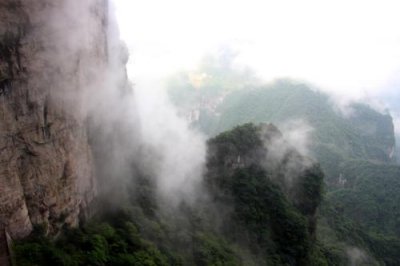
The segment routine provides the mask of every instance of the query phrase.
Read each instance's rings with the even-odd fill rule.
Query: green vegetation
[[[389,165],[366,161],[348,161],[341,166],[342,172],[342,178],[345,182],[342,188],[335,190],[327,194],[327,200],[347,217],[360,224],[373,233],[382,233],[395,236],[400,238],[400,232],[399,228],[400,224],[400,211],[399,207],[400,197],[400,167],[396,165]]]
[[[336,257],[343,262],[337,265],[345,265],[348,263],[344,263],[348,258],[342,256],[355,247],[364,251],[365,257],[359,259],[362,261],[358,261],[360,265],[399,265],[400,259],[398,255],[398,251],[400,247],[400,239],[395,237],[372,232],[368,231],[364,226],[346,217],[340,209],[332,207],[328,202],[324,202],[320,211],[318,226],[318,238],[324,247],[328,248],[334,252],[331,253],[336,254]]]
[[[267,254],[267,260],[271,256],[274,264],[282,264],[287,263],[292,265],[298,262],[305,262],[310,248],[310,241],[307,227],[306,218],[299,213],[286,199],[278,187],[273,185],[263,170],[253,167],[239,170],[235,173],[232,179],[232,193],[234,200],[235,212],[235,216],[239,222],[245,225],[243,229],[249,234],[249,238],[259,245],[261,249],[260,254]]]
[[[162,252],[152,243],[141,238],[137,227],[127,219],[122,219],[123,215],[117,215],[117,218],[110,222],[100,221],[92,221],[80,229],[74,229],[66,230],[63,236],[53,242],[39,233],[35,234],[28,239],[21,242],[16,242],[15,255],[18,265],[122,265],[172,265],[168,255]]]
[[[109,211],[100,212],[88,222],[78,229],[66,229],[55,241],[45,237],[42,231],[38,230],[29,238],[15,243],[14,249],[18,265],[262,265],[328,265],[330,252],[315,241],[315,219],[316,211],[321,199],[321,188],[323,176],[317,165],[307,168],[296,175],[298,180],[289,192],[297,195],[295,201],[287,192],[283,183],[277,182],[280,173],[275,169],[263,167],[261,156],[265,155],[267,148],[263,146],[263,138],[281,138],[279,131],[272,125],[255,126],[251,124],[247,124],[224,133],[209,141],[208,169],[204,181],[204,188],[209,196],[205,199],[200,199],[194,206],[182,202],[178,207],[172,207],[158,201],[151,179],[140,177],[135,179],[128,202],[123,202],[118,208],[105,199],[98,204]],[[243,160],[242,164],[231,161],[239,155]],[[294,150],[288,150],[288,156],[294,152],[299,156]]]
[[[296,120],[304,121],[314,128],[313,136],[313,150],[320,161],[329,178],[336,176],[333,167],[329,165],[349,158],[366,159],[372,159],[382,161],[390,161],[388,154],[388,149],[394,147],[393,123],[390,116],[380,114],[366,106],[357,104],[351,107],[351,113],[348,118],[340,114],[332,105],[329,98],[325,95],[312,90],[306,85],[283,80],[269,85],[256,88],[249,88],[233,92],[224,97],[224,101],[217,106],[213,115],[206,109],[200,111],[200,118],[194,125],[200,127],[201,130],[210,135],[214,135],[233,128],[238,125],[251,122],[256,123],[266,123],[283,124],[287,121]]]
[[[262,144],[262,133],[267,134],[266,138],[282,137],[273,125],[264,125],[257,127],[251,124],[246,124],[235,128],[231,131],[223,133],[208,142],[211,149],[207,177],[215,202],[234,207],[227,220],[231,222],[225,222],[225,235],[235,242],[239,240],[248,242],[245,245],[250,247],[250,251],[258,257],[264,258],[262,265],[308,265],[317,261],[325,261],[325,257],[321,255],[315,255],[316,244],[313,240],[314,231],[313,218],[321,199],[322,182],[323,176],[317,165],[307,168],[304,172],[300,171],[293,178],[299,180],[289,193],[296,194],[296,200],[292,199],[289,194],[284,194],[286,183],[278,182],[277,177],[282,175],[279,170],[261,167],[265,163],[267,151]],[[285,158],[289,158],[296,151],[289,150]],[[241,156],[242,163],[235,162],[237,156]],[[285,162],[281,162],[282,167]]]

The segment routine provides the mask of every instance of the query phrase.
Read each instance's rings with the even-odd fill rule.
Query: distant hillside
[[[383,162],[392,162],[395,144],[394,129],[391,116],[387,114],[381,114],[363,104],[355,104],[351,106],[351,113],[345,116],[335,109],[328,96],[313,90],[306,85],[288,81],[279,81],[270,85],[254,88],[247,88],[240,90],[236,90],[226,95],[223,99],[213,110],[200,105],[190,105],[197,109],[198,114],[197,119],[193,120],[193,125],[210,135],[214,135],[222,131],[230,129],[237,125],[249,122],[258,123],[263,122],[271,122],[279,125],[289,121],[299,119],[309,124],[314,130],[311,135],[312,145],[311,149],[315,156],[320,162],[327,175],[327,181],[332,184],[338,184],[340,175],[339,166],[341,162],[351,159],[362,159]]]

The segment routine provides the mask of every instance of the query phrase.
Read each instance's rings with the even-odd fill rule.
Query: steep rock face
[[[92,155],[88,142],[85,121],[86,113],[85,101],[96,86],[97,77],[102,75],[101,70],[107,60],[106,24],[107,20],[107,1],[101,0],[78,1],[56,0],[5,0],[0,3],[0,227],[5,227],[14,239],[23,237],[30,233],[34,225],[44,225],[48,233],[56,233],[61,226],[66,225],[74,226],[78,223],[80,214],[96,193]]]

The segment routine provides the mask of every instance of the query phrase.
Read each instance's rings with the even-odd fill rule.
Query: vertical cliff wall
[[[96,194],[96,183],[91,150],[88,141],[86,126],[87,113],[90,108],[88,101],[101,88],[102,78],[108,61],[107,26],[107,0],[72,1],[68,0],[2,0],[0,4],[0,227],[6,228],[13,238],[24,237],[30,233],[34,225],[44,225],[48,233],[55,233],[65,224],[72,226],[77,224],[81,213]]]

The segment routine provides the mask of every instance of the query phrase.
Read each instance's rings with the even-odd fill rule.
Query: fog
[[[105,194],[108,199],[118,204],[125,197],[130,196],[124,191],[135,186],[138,179],[143,175],[155,181],[155,187],[158,193],[157,198],[161,201],[165,200],[173,204],[177,204],[182,200],[188,201],[192,200],[201,178],[205,161],[205,139],[199,134],[190,130],[186,122],[177,116],[174,108],[168,101],[161,88],[160,84],[155,81],[149,82],[142,82],[134,76],[127,76],[125,65],[129,57],[129,52],[121,38],[118,28],[115,13],[115,6],[110,2],[107,35],[107,68],[102,70],[94,83],[85,90],[83,97],[86,108],[92,145],[101,192]]]
[[[307,156],[312,156],[310,150],[312,138],[311,136],[314,130],[314,128],[306,121],[300,120],[292,120],[286,121],[277,125],[282,132],[285,140],[287,142],[300,153]]]
[[[248,67],[266,83],[279,78],[289,78],[312,84],[313,88],[327,92],[344,114],[351,115],[351,109],[345,108],[351,101],[361,101],[384,113],[390,108],[396,128],[400,128],[398,113],[400,109],[397,102],[400,66],[400,31],[396,28],[400,23],[396,10],[399,5],[396,1],[347,1],[323,2],[314,0],[298,1],[285,0],[281,1],[185,1],[181,0],[161,1],[136,1],[114,0],[121,38],[126,44],[131,55],[128,65],[128,76],[134,83],[137,109],[144,143],[158,150],[161,159],[153,168],[163,189],[170,192],[186,186],[193,187],[200,178],[205,152],[204,137],[189,128],[187,122],[177,116],[177,112],[166,96],[165,81],[169,76],[181,70],[190,71],[198,67],[205,55],[217,55],[223,48],[227,48],[235,54],[231,67],[243,68]],[[308,155],[312,130],[304,120],[280,125],[288,142],[302,153]]]
[[[75,115],[83,141],[88,143],[78,177],[93,176],[93,180],[78,181],[79,190],[99,195],[94,201],[107,217],[110,210],[124,217],[109,217],[130,230],[126,242],[117,243],[117,256],[134,252],[133,256],[146,260],[160,252],[175,261],[175,255],[167,250],[177,250],[177,265],[187,251],[189,260],[216,255],[221,261],[230,256],[250,257],[267,255],[266,261],[297,263],[310,255],[323,258],[331,247],[321,243],[316,244],[317,207],[321,204],[323,175],[313,153],[317,125],[303,117],[284,121],[272,120],[278,126],[262,124],[256,130],[251,124],[206,142],[216,131],[213,123],[224,117],[217,106],[236,90],[245,87],[255,91],[282,77],[283,83],[306,84],[311,88],[329,93],[340,110],[351,113],[345,106],[352,101],[363,101],[385,113],[391,107],[395,126],[400,128],[397,84],[396,74],[400,68],[400,35],[396,35],[395,25],[399,25],[394,2],[369,2],[363,1],[326,3],[310,0],[300,2],[290,1],[193,1],[189,0],[153,1],[114,0],[110,1],[91,0],[82,2],[63,1],[45,6],[49,13],[61,9],[50,17],[45,13],[39,15],[46,26],[38,28],[45,41],[34,59],[33,76],[43,79],[52,97],[58,98],[62,111]],[[192,110],[192,121],[186,120],[168,97],[167,84],[175,73],[185,73],[185,78],[177,81],[192,89],[190,96],[196,97],[203,84],[207,91]],[[361,264],[370,259],[364,248],[350,247],[344,250],[351,265]],[[200,117],[199,105],[210,112],[210,136],[205,136],[193,122]],[[115,251],[109,236],[96,236],[93,248],[103,240],[104,254]],[[43,96],[43,132],[47,128],[48,96]],[[275,109],[284,109],[272,103],[280,96],[268,103],[259,103],[262,107],[271,106]],[[286,103],[296,114],[300,107],[285,99]],[[222,84],[228,88],[221,93],[215,88]],[[255,109],[254,98],[250,98],[249,109]],[[64,164],[62,179],[71,166]],[[83,250],[96,260],[101,253],[91,254]],[[45,72],[40,74],[41,64],[46,65]],[[342,160],[335,154],[333,164]],[[247,112],[238,107],[239,116]],[[319,112],[322,108],[316,107],[311,112]],[[113,262],[105,257],[100,262]],[[136,261],[134,257],[127,257],[127,261]]]
[[[38,73],[34,73],[38,78],[44,76],[47,83],[52,84],[51,97],[57,97],[65,110],[88,124],[88,136],[93,152],[96,178],[100,192],[113,203],[119,204],[130,195],[124,193],[141,174],[152,177],[156,184],[160,201],[166,199],[175,204],[184,199],[190,202],[200,181],[205,161],[205,139],[199,134],[190,130],[186,122],[177,116],[173,106],[169,102],[157,82],[141,83],[139,77],[136,81],[135,75],[128,77],[126,67],[130,52],[121,38],[117,23],[114,3],[93,0],[80,3],[68,1],[58,3],[43,10],[40,18],[46,19],[45,27],[40,28],[45,49],[36,55]],[[44,73],[40,63],[54,66]],[[79,184],[82,190],[93,184]],[[110,4],[107,8],[102,4]]]
[[[188,123],[183,118],[179,118],[175,109],[168,99],[165,91],[155,89],[163,86],[155,82],[153,83],[137,83],[135,86],[135,96],[138,113],[141,123],[142,144],[149,150],[147,164],[151,166],[153,174],[157,177],[160,196],[165,197],[170,200],[175,204],[184,199],[190,202],[194,197],[203,173],[203,166],[205,163],[205,138],[201,134],[190,129]]]
[[[204,54],[216,52],[220,46],[228,46],[238,53],[236,64],[249,66],[267,82],[277,78],[288,77],[308,82],[329,93],[342,105],[354,100],[367,102],[381,110],[386,108],[397,109],[399,96],[398,90],[400,66],[400,32],[397,25],[400,25],[400,18],[397,13],[400,4],[396,1],[360,1],[341,1],[327,2],[314,0],[298,1],[254,1],[189,1],[175,0],[163,2],[159,1],[132,1],[116,0],[118,18],[123,39],[127,42],[134,58],[129,62],[129,72],[137,79],[161,79],[181,69],[194,69]]]
[[[386,87],[395,80],[400,70],[400,33],[397,27],[400,23],[397,12],[399,5],[397,1],[345,1],[323,2],[314,0],[300,1],[217,1],[189,1],[175,0],[166,2],[154,1],[132,1],[116,0],[122,36],[134,50],[135,58],[131,65],[137,75],[150,76],[158,76],[182,67],[192,67],[203,54],[223,44],[229,44],[240,52],[240,61],[252,66],[266,79],[288,76],[308,80],[336,93],[349,95],[355,97],[373,96],[380,91],[391,89]]]

